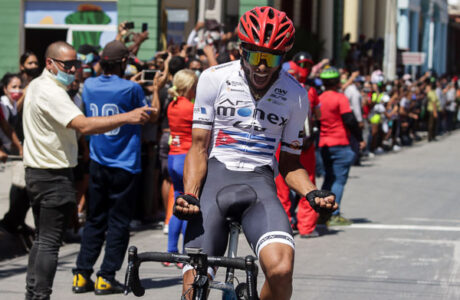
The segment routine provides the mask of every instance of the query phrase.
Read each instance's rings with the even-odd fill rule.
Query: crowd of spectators
[[[164,51],[158,51],[148,61],[139,60],[137,54],[144,41],[148,39],[148,31],[137,33],[127,30],[124,23],[120,24],[116,39],[126,45],[129,50],[129,56],[122,77],[141,85],[147,104],[159,108],[157,121],[143,125],[141,139],[141,172],[138,189],[141,195],[135,199],[135,210],[130,229],[138,229],[145,225],[155,224],[168,234],[174,195],[180,192],[180,188],[176,187],[177,175],[169,172],[178,166],[171,167],[170,146],[176,147],[189,139],[171,134],[168,109],[171,104],[178,105],[183,97],[193,101],[193,93],[188,89],[177,92],[176,74],[182,70],[189,69],[185,75],[198,78],[202,72],[211,66],[240,59],[238,40],[234,32],[223,32],[221,24],[209,20],[205,22],[198,22],[188,37],[187,42],[179,45],[168,45]],[[381,54],[383,50],[383,41],[367,41],[361,36],[359,44],[343,46],[342,65],[349,68],[339,68],[341,89],[348,99],[353,113],[362,131],[366,147],[360,149],[358,141],[351,141],[351,146],[356,155],[355,165],[361,165],[361,158],[399,150],[421,140],[426,136],[430,142],[437,141],[439,135],[447,135],[458,126],[460,93],[458,77],[438,76],[428,72],[416,79],[407,74],[395,80],[387,80],[381,70]],[[22,106],[29,83],[41,73],[38,57],[29,51],[21,56],[18,74],[6,73],[1,80],[0,135],[1,142],[0,159],[22,155]],[[4,229],[21,237],[26,249],[31,249],[34,231],[23,222],[30,205],[24,183],[14,181],[10,193],[10,208],[1,222]],[[91,136],[82,136],[79,140],[79,162],[74,171],[77,193],[77,210],[69,230],[68,240],[78,239],[79,229],[85,221],[89,172],[90,151],[88,146]],[[102,51],[93,45],[82,45],[77,51],[77,56],[83,65],[76,73],[75,81],[68,87],[68,93],[78,107],[84,110],[83,89],[86,79],[101,75],[103,71],[100,64]],[[305,84],[320,96],[325,90],[319,75],[323,69],[330,67],[328,58],[312,65],[311,72],[306,73]],[[177,246],[177,235],[184,229],[173,219],[175,236],[170,236],[169,251],[182,251]],[[321,156],[317,150],[316,176],[324,176],[324,169]],[[176,163],[185,153],[178,152],[174,154]],[[310,133],[320,132],[313,127]],[[372,63],[373,69],[367,68]],[[176,112],[175,118],[181,115]],[[168,171],[168,156],[170,167]]]

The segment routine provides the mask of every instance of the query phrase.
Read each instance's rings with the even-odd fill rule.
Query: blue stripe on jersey
[[[254,142],[240,142],[239,140],[239,144],[243,144],[253,147],[257,147],[261,148],[270,149],[274,150],[274,146],[260,143]]]
[[[271,153],[261,152],[242,149],[239,147],[235,145],[232,145],[228,144],[226,145],[220,145],[219,148],[221,147],[230,148],[243,152],[249,153],[251,154],[260,155],[273,156],[273,153]]]
[[[272,142],[276,142],[276,139],[274,138],[265,137],[256,135],[250,135],[248,138],[248,134],[244,133],[230,131],[226,130],[222,130],[222,132],[226,134],[239,136],[244,137],[255,140],[259,140]]]

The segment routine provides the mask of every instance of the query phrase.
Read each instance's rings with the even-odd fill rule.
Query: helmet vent
[[[278,31],[281,33],[283,33],[289,29],[289,24],[285,25]],[[290,37],[288,36],[287,36],[288,38]]]
[[[252,24],[254,24],[254,27],[255,25],[257,31],[261,30],[260,29],[259,23],[257,19],[252,15],[250,17]]]
[[[248,35],[246,30],[242,23],[240,21],[239,28],[240,33],[241,33],[246,37],[248,37]]]
[[[254,40],[255,43],[259,43],[260,39],[259,41],[259,36],[257,32],[254,28],[251,28]]]
[[[274,12],[273,9],[269,8],[268,11],[268,17],[271,19],[273,19],[275,15],[274,16]]]
[[[269,42],[270,38],[272,35],[273,29],[273,25],[271,24],[267,24],[266,27],[265,35],[264,40],[264,44],[270,43]]]

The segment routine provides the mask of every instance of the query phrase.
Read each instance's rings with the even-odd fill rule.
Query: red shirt
[[[191,146],[192,140],[192,132],[193,110],[194,105],[191,101],[184,97],[180,96],[175,100],[170,103],[167,110],[167,115],[169,123],[171,139],[170,148],[169,154],[183,154],[187,153]]]
[[[319,147],[329,146],[330,147],[342,145],[349,145],[349,141],[346,128],[342,120],[341,114],[352,112],[348,99],[344,94],[333,91],[326,91],[319,96],[320,104],[321,118]]]

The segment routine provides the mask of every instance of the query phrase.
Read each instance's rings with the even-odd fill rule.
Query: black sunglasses
[[[71,67],[75,67],[75,69],[77,69],[81,68],[82,62],[78,60],[72,60],[64,61],[53,58],[50,58],[53,60],[63,64],[63,68],[66,70],[69,70],[73,68]]]

